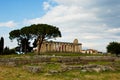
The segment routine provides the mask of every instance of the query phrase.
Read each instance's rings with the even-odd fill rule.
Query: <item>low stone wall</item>
[[[25,64],[35,63],[50,62],[55,62],[69,64],[79,64],[77,63],[81,64],[79,63],[83,64],[87,64],[88,62],[101,61],[105,61],[112,62],[113,61],[114,62],[116,60],[120,60],[119,58],[114,57],[110,57],[104,56],[106,57],[100,56],[88,56],[82,57],[84,56],[80,57],[68,57],[54,56],[55,57],[51,56],[32,56],[34,57],[24,58],[1,58],[0,61],[0,65],[9,65],[14,66],[12,65],[16,66],[14,65]]]

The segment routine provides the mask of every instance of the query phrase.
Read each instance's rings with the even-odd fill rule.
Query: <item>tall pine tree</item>
[[[4,49],[4,39],[5,38],[1,37],[0,42],[0,54],[2,54]]]

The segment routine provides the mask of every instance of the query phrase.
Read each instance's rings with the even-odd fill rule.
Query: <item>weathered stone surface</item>
[[[81,66],[69,66],[68,69],[70,70],[77,69],[81,69]]]
[[[82,79],[74,78],[71,80],[80,80]]]
[[[51,76],[53,74],[47,73],[43,74],[46,76]]]
[[[64,72],[68,70],[68,66],[67,66],[63,64],[61,66],[61,72]]]
[[[19,65],[20,64],[26,64],[33,63],[48,62],[56,62],[68,64],[68,65],[73,64],[87,64],[88,62],[99,61],[103,61],[112,62],[110,61],[114,62],[115,58],[114,57],[110,57],[96,56],[91,56],[87,57],[89,56],[83,57],[85,56],[79,57],[68,57],[54,56],[32,56],[34,57],[20,58],[22,57],[18,58],[6,58],[8,59],[4,58],[0,58],[0,62],[1,64],[4,63],[2,64],[10,62],[14,62]],[[117,61],[120,59],[116,59]]]
[[[97,67],[97,65],[93,64],[90,64],[82,66],[82,68],[90,68]]]
[[[17,66],[15,62],[9,62],[5,64],[7,65],[5,66],[9,66],[13,67]]]
[[[39,66],[23,66],[23,69],[28,71],[29,72],[34,73],[38,73],[42,71],[42,68]]]
[[[74,69],[79,70],[83,72],[98,72],[109,71],[107,70],[111,71],[115,71],[113,70],[115,69],[109,66],[105,66],[99,65],[90,64],[88,65],[80,66],[78,65],[74,66],[70,66],[62,65],[62,69],[61,72],[63,72],[71,70],[76,70]]]
[[[0,66],[4,65],[7,66],[12,66],[14,67],[18,65],[23,65],[30,64],[34,63],[32,64],[47,63],[45,64],[50,63],[61,63],[62,65],[61,64],[61,69],[58,71],[54,70],[56,71],[51,70],[53,71],[50,70],[49,73],[53,73],[51,74],[63,72],[75,69],[77,69],[83,72],[94,72],[92,71],[97,72],[107,71],[109,70],[111,71],[120,70],[120,65],[116,63],[115,63],[114,59],[116,58],[114,57],[105,57],[97,56],[83,57],[85,56],[79,57],[72,57],[68,56],[64,57],[58,56],[48,56],[44,55],[46,56],[36,55],[38,56],[34,56],[25,58],[0,58]],[[37,73],[38,73],[42,71],[41,67],[37,66],[24,66],[24,69],[28,71],[28,72]],[[113,64],[106,66],[93,64],[85,65],[90,62],[99,61],[97,60],[107,61],[111,63],[112,60]],[[79,64],[82,64],[83,65],[82,62],[83,64],[84,62],[84,66],[80,66]],[[117,59],[116,57],[117,61],[119,61],[118,57]],[[77,64],[79,65],[76,65]],[[72,65],[74,66],[71,66]]]
[[[92,71],[99,72],[104,71],[100,68],[92,68]]]
[[[15,62],[0,62],[0,66],[5,66],[16,67],[17,66]]]
[[[80,71],[84,72],[88,72],[86,71],[90,72],[94,72],[92,71],[96,72],[109,71],[107,70],[114,71],[114,69],[112,67],[108,66],[96,65],[84,65],[83,67],[82,65],[82,70]]]
[[[82,44],[77,42],[79,41],[76,39],[72,42],[74,43],[65,42],[61,42],[47,41],[43,41],[41,48],[41,50],[39,51],[44,52],[74,52],[75,53],[83,51],[82,50]],[[36,50],[36,52],[40,50],[37,50],[40,48],[36,48],[35,52]],[[39,44],[38,45],[39,47]]]
[[[53,70],[49,70],[50,75],[51,74],[55,74],[60,72],[61,71]]]
[[[82,69],[81,72],[87,72],[87,70],[86,69]]]

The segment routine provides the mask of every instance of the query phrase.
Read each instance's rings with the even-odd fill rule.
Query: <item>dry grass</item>
[[[103,73],[105,74],[95,75],[85,75],[84,79],[87,80],[120,80],[120,73],[105,73],[107,74]]]
[[[69,71],[64,73],[57,74],[51,75],[46,75],[46,73],[35,73],[37,74],[30,73],[26,71],[25,71],[20,67],[12,67],[0,66],[0,80],[120,80],[120,72],[111,72],[95,73],[83,73],[78,70]]]
[[[16,67],[0,66],[0,80],[120,80],[120,73],[120,68],[118,66],[115,67],[117,67],[119,71],[111,72],[110,71],[106,72],[99,72],[101,73],[93,72],[82,72],[79,70],[73,70],[60,73],[54,74],[52,75],[47,73],[50,69],[53,70],[57,70],[55,69],[59,70],[60,68],[61,63],[54,64],[50,64],[44,63],[46,64],[41,63],[43,64],[39,64],[40,67],[41,65],[44,69],[44,71],[40,73],[35,73],[37,74],[30,73],[26,71],[23,68],[22,70],[23,65],[21,65],[17,67]],[[91,64],[96,64],[107,65],[111,63],[106,62],[94,62],[92,63],[88,63]],[[10,55],[6,56],[0,56],[0,58],[5,58],[18,57],[18,55]],[[26,59],[28,57],[32,57],[32,54],[31,56],[29,55],[19,55],[20,58]],[[56,61],[56,58],[52,58],[51,61],[54,61],[52,62]],[[120,64],[120,61],[118,61],[114,63]],[[71,55],[74,56],[78,56],[78,54],[74,54],[76,55]],[[68,57],[71,54],[67,54]],[[29,65],[28,63],[27,65]],[[111,65],[113,65],[112,63]]]

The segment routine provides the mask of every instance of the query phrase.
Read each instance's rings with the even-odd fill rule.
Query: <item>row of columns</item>
[[[81,44],[68,43],[60,42],[43,42],[41,49],[41,52],[81,52],[82,49]]]

